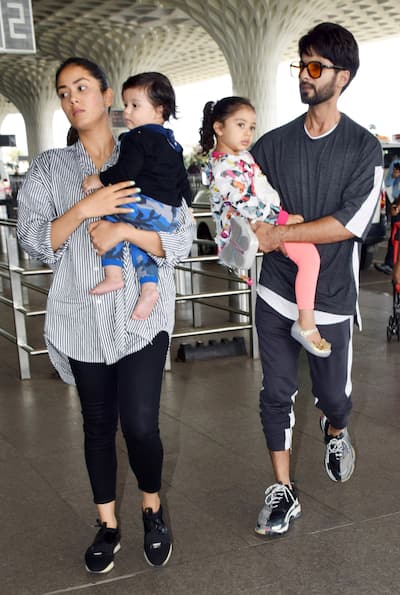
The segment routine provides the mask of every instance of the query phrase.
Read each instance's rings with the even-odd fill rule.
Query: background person
[[[88,572],[106,573],[114,567],[114,556],[120,547],[120,530],[115,511],[117,462],[116,435],[119,420],[127,447],[129,462],[142,494],[142,511],[144,527],[144,554],[150,565],[163,565],[169,560],[172,548],[169,532],[164,522],[159,497],[163,459],[163,448],[159,432],[159,404],[164,365],[174,321],[175,299],[174,265],[189,252],[196,228],[190,211],[183,200],[176,231],[169,233],[140,230],[127,223],[112,223],[99,218],[127,211],[125,205],[132,201],[132,188],[127,181],[104,188],[82,198],[82,179],[117,163],[119,148],[112,133],[109,116],[113,95],[102,69],[85,58],[73,57],[60,64],[56,74],[56,87],[62,108],[80,139],[69,147],[46,151],[34,159],[20,191],[17,232],[20,243],[30,255],[51,266],[54,273],[48,297],[45,327],[45,338],[51,360],[64,381],[76,384],[83,416],[85,458],[100,526],[93,543],[86,551],[85,562]],[[124,261],[125,286],[120,291],[98,296],[90,295],[89,290],[101,281],[102,273],[100,256],[120,241],[132,243],[153,255],[159,266],[159,298],[147,320],[132,320],[130,314],[139,296],[139,283],[126,246]]]
[[[391,163],[385,178],[385,185],[390,204],[389,208],[391,225],[390,228],[390,235],[388,240],[386,256],[383,263],[375,263],[375,268],[379,271],[389,275],[392,274],[394,264],[393,259],[393,245],[391,239],[394,224],[400,220],[400,161],[397,156]]]
[[[339,111],[337,105],[339,97],[355,75],[359,65],[358,46],[352,34],[336,23],[320,23],[301,38],[298,45],[300,61],[291,67],[298,74],[301,99],[308,106],[308,111],[293,121],[262,136],[251,151],[255,159],[279,194],[284,208],[289,212],[302,213],[305,222],[294,225],[274,226],[259,221],[254,226],[261,250],[265,252],[258,288],[256,319],[263,373],[263,387],[260,394],[261,418],[276,482],[265,491],[265,503],[257,519],[256,532],[264,535],[285,533],[293,520],[301,514],[301,506],[290,474],[290,453],[294,423],[294,404],[298,389],[297,379],[299,344],[291,339],[288,330],[297,316],[293,289],[296,269],[292,262],[279,251],[285,242],[311,242],[316,244],[322,260],[316,298],[315,316],[318,325],[323,325],[323,334],[332,345],[332,355],[327,359],[308,357],[314,400],[321,413],[320,424],[325,444],[324,465],[330,479],[341,482],[347,481],[355,469],[355,455],[347,429],[349,415],[352,407],[351,392],[352,337],[354,316],[358,316],[359,249],[355,240],[365,237],[376,207],[382,181],[382,150],[379,142],[372,134]]]

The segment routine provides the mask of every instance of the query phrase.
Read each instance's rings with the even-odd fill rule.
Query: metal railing
[[[0,302],[13,310],[13,314],[15,329],[15,335],[0,327],[0,336],[1,336],[16,344],[17,348],[20,373],[21,380],[30,378],[30,356],[46,354],[47,349],[36,349],[28,343],[26,319],[30,317],[45,315],[45,309],[31,310],[25,306],[26,300],[25,290],[29,288],[46,294],[46,290],[25,280],[28,276],[40,275],[52,273],[50,269],[45,268],[35,269],[25,269],[20,266],[19,251],[16,236],[16,221],[0,219],[0,224],[4,233],[2,237],[2,253],[6,255],[6,262],[0,262],[1,288],[2,290],[4,279],[8,280],[10,285],[11,299],[5,296],[3,290],[0,296]]]
[[[186,328],[176,328],[171,339],[219,334],[231,332],[246,331],[250,333],[250,349],[252,357],[258,357],[258,346],[253,324],[256,292],[255,284],[249,288],[246,283],[227,273],[223,267],[208,269],[205,264],[218,261],[218,256],[196,256],[198,245],[208,240],[195,240],[192,256],[183,259],[176,269],[176,281],[177,289],[176,304],[191,303],[191,325]],[[46,309],[41,307],[35,308],[30,306],[28,292],[33,291],[47,296],[48,290],[43,284],[32,282],[32,278],[52,274],[51,268],[43,266],[35,268],[21,266],[21,257],[16,235],[16,220],[0,219],[1,243],[1,251],[5,258],[0,263],[0,303],[12,309],[15,329],[15,335],[4,328],[0,328],[0,336],[14,343],[17,348],[20,375],[21,379],[29,379],[31,375],[30,358],[37,355],[47,354],[47,350],[36,348],[30,344],[27,331],[27,319],[45,315]],[[223,324],[204,326],[202,311],[204,307],[224,311],[229,314],[229,321]],[[210,284],[215,278],[227,284],[228,289],[201,291],[201,280],[207,279]],[[256,262],[250,274],[255,280],[257,273]],[[9,284],[8,298],[3,286],[4,282]],[[170,356],[168,355],[166,369],[171,370]],[[206,213],[201,213],[197,216],[205,217]]]

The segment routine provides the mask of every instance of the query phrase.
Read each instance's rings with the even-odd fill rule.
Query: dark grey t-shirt
[[[261,137],[252,149],[252,154],[272,185],[280,194],[282,207],[289,212],[303,215],[306,222],[330,215],[334,217],[359,239],[364,238],[374,213],[382,180],[382,150],[379,142],[372,134],[343,114],[336,128],[326,135],[311,139],[304,129],[304,115],[284,126],[274,130]],[[354,238],[346,241],[317,245],[322,260],[316,296],[315,308],[321,311],[343,315],[355,315],[357,298],[358,272],[354,256]],[[260,284],[291,302],[295,302],[294,285],[297,268],[292,261],[277,251],[264,255],[260,280]]]

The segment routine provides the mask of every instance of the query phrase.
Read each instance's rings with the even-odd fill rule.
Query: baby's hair
[[[205,155],[214,147],[216,135],[215,136],[214,126],[215,122],[219,122],[223,123],[227,118],[231,116],[242,107],[245,106],[255,111],[255,108],[247,98],[235,96],[232,96],[221,99],[215,103],[211,101],[207,102],[203,110],[203,119],[201,128],[199,129],[200,137],[200,145],[202,149],[202,153]]]
[[[174,90],[170,81],[166,76],[158,72],[143,72],[130,77],[122,84],[122,93],[129,88],[144,88],[150,101],[154,107],[163,106],[163,111],[162,116],[164,121],[169,120],[171,116],[176,119],[176,98]]]

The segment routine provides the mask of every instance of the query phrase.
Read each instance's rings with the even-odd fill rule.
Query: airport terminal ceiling
[[[17,66],[18,72],[35,70],[34,63],[48,62],[53,65],[71,55],[99,56],[117,52],[139,67],[152,62],[154,66],[169,75],[175,84],[183,84],[228,73],[228,67],[222,51],[218,47],[217,43],[198,21],[209,22],[211,35],[217,22],[226,22],[228,27],[234,27],[237,20],[248,19],[253,23],[268,23],[268,13],[286,12],[295,7],[298,13],[302,4],[295,0],[212,0],[178,0],[161,3],[146,3],[135,0],[69,0],[32,0],[32,6],[37,52],[31,55],[20,55],[2,54],[0,62],[0,91],[8,95],[12,94],[13,74]],[[313,21],[308,19],[303,32],[317,22],[327,20],[338,22],[350,28],[359,42],[399,35],[400,27],[400,12],[392,0],[379,0],[345,1],[326,0],[314,3]],[[296,36],[286,50],[281,59],[290,59],[296,56]],[[254,15],[266,15],[266,19],[253,19]],[[308,9],[305,2],[303,13]],[[252,38],[251,33],[248,38],[250,44]]]

